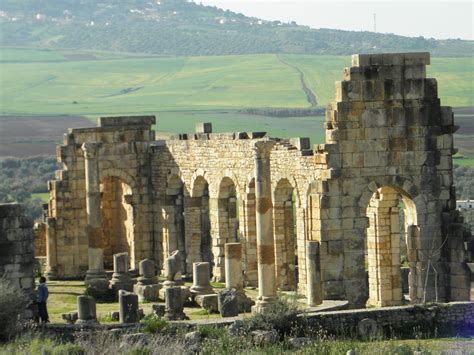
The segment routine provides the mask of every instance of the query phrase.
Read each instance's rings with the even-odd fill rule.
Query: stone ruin
[[[436,79],[426,78],[426,65],[430,64],[430,53],[356,55],[352,56],[352,67],[343,70],[343,80],[336,83],[336,99],[327,107],[325,124],[326,134],[325,144],[310,146],[308,138],[281,139],[268,137],[262,132],[213,133],[210,123],[196,125],[196,132],[172,135],[167,139],[155,139],[155,116],[101,117],[96,128],[70,129],[57,149],[57,158],[64,166],[49,183],[50,197],[46,219],[42,226],[46,240],[47,275],[51,279],[82,277],[98,271],[97,260],[103,260],[104,269],[111,269],[114,253],[129,253],[129,269],[137,269],[141,259],[151,259],[161,268],[164,260],[177,249],[183,257],[179,266],[182,275],[190,275],[195,262],[209,262],[213,281],[225,281],[225,243],[240,243],[244,285],[260,288],[255,310],[262,309],[275,298],[277,288],[308,294],[308,303],[313,306],[323,299],[348,300],[352,307],[370,305],[385,306],[402,304],[404,298],[400,269],[401,244],[405,244],[409,270],[409,300],[413,303],[425,301],[461,301],[470,299],[473,238],[456,207],[452,168],[454,122],[451,108],[440,105]]]
[[[34,235],[32,230],[33,224],[32,220],[26,216],[25,211],[22,205],[15,203],[0,204],[0,278],[4,278],[10,282],[12,286],[22,290],[31,298],[31,304],[20,315],[25,318],[33,318],[37,313],[37,308],[34,302],[36,300],[34,275],[35,265]]]

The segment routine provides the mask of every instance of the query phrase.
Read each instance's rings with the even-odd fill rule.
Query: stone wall
[[[0,204],[0,277],[4,277],[11,281],[13,285],[24,290],[34,300],[35,294],[34,290],[35,286],[34,275],[35,262],[34,249],[34,235],[32,230],[33,224],[30,218],[25,215],[23,206],[13,203],[8,204]],[[30,313],[28,317],[33,316]]]
[[[255,172],[257,164],[256,145],[269,143],[271,198],[265,197],[264,211],[271,210],[273,245],[265,245],[267,265],[275,272],[276,284],[283,289],[306,291],[306,241],[311,240],[319,242],[322,288],[325,299],[348,299],[353,307],[370,303],[378,306],[397,305],[404,302],[400,269],[400,254],[406,250],[409,264],[409,298],[410,302],[469,300],[473,245],[471,232],[456,209],[452,170],[454,121],[451,108],[441,106],[435,79],[426,78],[426,67],[430,62],[429,53],[354,55],[352,67],[343,70],[343,81],[336,82],[336,101],[328,106],[325,123],[327,143],[311,146],[306,138],[281,139],[268,137],[262,132],[213,133],[211,124],[200,124],[194,133],[185,133],[157,140],[151,128],[155,121],[153,116],[101,118],[97,127],[70,130],[56,153],[64,167],[50,183],[49,213],[45,221],[48,274],[50,278],[83,277],[89,266],[88,254],[92,250],[104,254],[106,263],[112,253],[127,251],[130,255],[130,268],[135,268],[140,259],[151,258],[159,264],[174,250],[180,250],[185,254],[182,272],[190,275],[193,261],[210,261],[214,280],[224,280],[224,245],[228,242],[241,242],[243,246],[243,265],[245,283],[257,286],[258,247],[257,240],[258,203]]]
[[[391,337],[395,336],[410,337],[422,336],[427,334],[434,336],[441,334],[471,336],[474,332],[474,302],[454,302],[446,304],[437,304],[426,306],[419,306],[387,307],[375,309],[363,309],[323,312],[307,315],[306,317],[310,326],[328,333],[348,336],[355,335],[364,335],[376,337],[382,334]]]

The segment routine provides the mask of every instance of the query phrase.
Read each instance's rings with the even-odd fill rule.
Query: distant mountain
[[[274,21],[266,21],[213,7],[200,5],[184,0],[3,0],[0,4],[0,45],[47,47],[117,51],[170,55],[215,55],[265,53],[344,54],[361,53],[415,51],[429,51],[436,56],[472,56],[474,51],[474,41],[458,40],[438,40],[421,37],[413,38],[389,34],[322,29],[316,30],[308,27]]]

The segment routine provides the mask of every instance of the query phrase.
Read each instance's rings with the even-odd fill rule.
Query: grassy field
[[[49,193],[34,193],[32,194],[31,195],[32,199],[38,199],[44,202],[44,203],[48,203],[49,199]]]
[[[1,114],[66,114],[95,115],[169,111],[231,109],[246,107],[304,107],[308,105],[295,70],[279,62],[274,54],[236,56],[148,58],[128,57],[124,54],[78,53],[8,48],[2,48],[0,73],[2,83]],[[474,105],[474,79],[473,62],[471,58],[434,58],[427,74],[438,78],[441,99],[444,105],[459,106]],[[343,67],[350,66],[350,57],[339,56],[282,55],[285,60],[298,67],[305,73],[306,81],[316,95],[319,105],[325,106],[334,96],[334,81],[340,80]]]
[[[86,117],[94,121],[99,115],[156,114],[158,120],[154,130],[179,133],[194,131],[195,122],[213,122],[215,132],[242,131],[267,131],[270,136],[288,137],[307,136],[316,144],[324,141],[323,117],[304,117],[278,118],[241,114],[237,110],[247,107],[309,107],[296,70],[282,63],[273,54],[257,55],[198,57],[157,57],[134,55],[124,53],[57,51],[22,48],[0,48],[0,77],[1,83],[0,116],[38,116],[73,115]],[[428,75],[438,78],[440,96],[443,105],[462,106],[474,105],[474,75],[472,58],[432,58],[432,65],[428,67]],[[303,71],[307,85],[315,93],[319,106],[324,106],[334,98],[334,81],[340,80],[343,67],[350,66],[351,60],[349,56],[285,55],[281,58]],[[474,157],[470,150],[471,145],[465,136],[459,143],[460,153],[469,157]],[[13,144],[11,136],[0,137],[1,144]],[[23,136],[21,143],[27,142]]]

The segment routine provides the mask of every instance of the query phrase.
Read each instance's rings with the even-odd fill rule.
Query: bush
[[[144,325],[144,329],[143,329],[145,333],[156,334],[154,333],[168,334],[173,333],[173,330],[171,325],[168,321],[153,314],[145,316],[145,317],[142,322]]]
[[[270,304],[267,310],[263,313],[256,313],[244,321],[248,331],[259,329],[268,330],[274,329],[278,331],[280,335],[284,335],[292,333],[296,335],[304,325],[305,319],[297,316],[299,312],[297,300],[289,300],[285,298],[279,298],[274,303]]]
[[[0,340],[7,340],[16,334],[23,326],[24,319],[22,319],[22,315],[31,303],[31,300],[25,292],[12,284],[12,282],[2,277],[0,280],[0,313],[1,317],[0,326]]]

